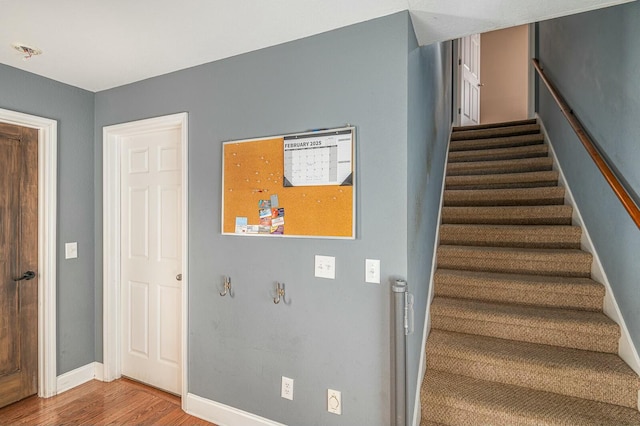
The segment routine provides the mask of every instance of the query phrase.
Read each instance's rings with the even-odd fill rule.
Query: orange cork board
[[[284,186],[284,146],[285,136],[241,141],[232,141],[223,143],[222,233],[237,235],[316,237],[340,238],[355,239],[354,185]],[[260,200],[270,200],[273,195],[277,196],[278,208],[284,209],[284,229],[282,234],[236,232],[236,218],[247,218],[247,225],[260,225]]]

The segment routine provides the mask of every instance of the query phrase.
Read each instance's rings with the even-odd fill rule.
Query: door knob
[[[176,280],[178,281],[182,281],[182,274],[177,274],[176,276]]]
[[[13,279],[16,281],[16,282],[24,280],[32,280],[36,275],[34,271],[26,271],[21,277]]]

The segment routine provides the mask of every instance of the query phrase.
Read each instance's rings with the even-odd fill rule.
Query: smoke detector
[[[20,43],[13,43],[13,48],[19,52],[24,55],[22,60],[28,60],[35,56],[42,54],[42,50],[37,48]]]

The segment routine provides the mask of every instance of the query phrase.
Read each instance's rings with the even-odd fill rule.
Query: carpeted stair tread
[[[502,148],[540,144],[544,142],[543,134],[537,133],[535,134],[520,135],[514,136],[494,137],[479,139],[452,141],[449,148],[450,152],[459,151]]]
[[[556,171],[541,171],[537,172],[513,173],[498,174],[449,176],[445,177],[445,189],[497,189],[534,187],[553,186],[557,186],[559,173]]]
[[[601,312],[605,291],[603,285],[588,278],[483,272],[458,270],[438,268],[434,275],[434,295],[452,298],[474,299],[481,301],[527,305],[595,311]]]
[[[442,224],[440,228],[440,244],[449,245],[460,245],[506,247],[537,248],[569,248],[576,249],[580,248],[580,244],[582,232],[580,227],[565,225],[494,225],[472,224]]]
[[[506,206],[529,205],[540,205],[563,204],[565,192],[564,188],[557,186],[553,187],[527,188],[491,189],[473,189],[451,190],[449,189],[444,191],[444,206]]]
[[[522,125],[518,125],[494,128],[478,129],[458,130],[451,133],[451,141],[488,138],[500,136],[512,136],[539,133],[540,131],[540,125],[536,124],[526,124]]]
[[[640,425],[640,413],[636,410],[626,407],[530,389],[523,387],[492,382],[428,369],[423,382],[421,395],[422,415],[421,425],[433,422],[451,425],[473,424],[478,425],[601,425]]]
[[[516,120],[512,121],[493,123],[489,123],[476,125],[466,126],[454,126],[452,129],[453,132],[472,130],[485,129],[492,128],[517,126],[521,125],[536,124],[537,120],[534,118],[532,119]]]
[[[503,247],[487,247],[452,245],[441,244],[437,250],[437,257],[438,267],[449,269],[457,269],[475,271],[497,272],[582,277],[589,277],[591,271],[592,255],[585,251],[573,249],[538,249]]]
[[[567,205],[551,205],[547,206],[502,206],[446,207],[442,207],[442,223],[447,224],[491,224],[514,225],[570,225],[572,221],[572,207]]]
[[[466,162],[449,162],[447,165],[447,176],[473,175],[492,174],[519,173],[542,171],[548,171],[552,170],[553,164],[553,160],[549,157],[534,157],[532,158],[523,158],[507,160],[472,161]]]
[[[455,374],[462,374],[479,379],[520,386],[613,404],[636,408],[640,380],[630,367],[615,354],[556,347],[532,343],[437,330],[431,330],[427,347],[428,368]]]
[[[516,147],[489,149],[483,149],[468,151],[458,151],[449,153],[448,161],[451,163],[462,162],[491,161],[517,159],[536,157],[546,157],[548,154],[548,146],[541,144],[537,145],[531,145]]]
[[[438,296],[433,299],[431,307],[432,319],[432,328],[462,333],[473,334],[506,339],[602,352],[616,353],[620,333],[618,325],[602,313],[586,311],[506,304],[442,297]]]

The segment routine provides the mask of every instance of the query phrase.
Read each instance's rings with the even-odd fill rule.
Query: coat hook
[[[274,301],[274,304],[278,304],[280,302],[281,298],[281,297],[285,304],[287,303],[285,299],[285,284],[283,283],[277,282],[276,285],[276,296],[273,301]]]
[[[231,291],[231,278],[226,276],[224,278],[224,291],[219,293],[221,295],[219,296],[224,296],[228,294],[231,296],[229,297],[233,297],[233,295]]]

